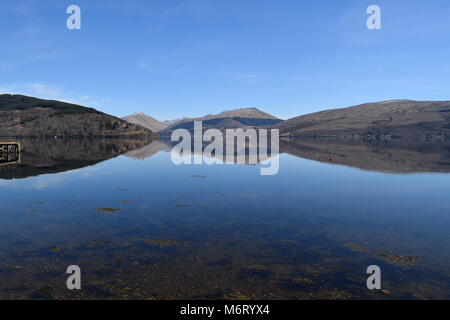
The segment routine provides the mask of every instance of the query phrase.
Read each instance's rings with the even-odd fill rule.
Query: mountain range
[[[242,109],[231,110],[227,110],[217,114],[209,114],[203,117],[193,118],[186,117],[175,120],[162,122],[159,121],[150,116],[140,113],[135,114],[121,118],[132,123],[141,125],[154,131],[157,132],[162,136],[169,135],[173,130],[180,129],[194,130],[194,121],[202,121],[204,130],[210,128],[225,129],[242,128],[255,127],[272,126],[283,121],[274,116],[255,108],[240,108]]]
[[[169,126],[164,123],[159,121],[152,117],[141,112],[139,113],[135,113],[125,117],[122,117],[122,120],[126,121],[130,123],[139,125],[145,128],[149,129],[154,132],[158,132],[168,127]]]
[[[182,118],[163,122],[143,113],[136,113],[121,119],[93,109],[69,103],[51,100],[46,100],[20,95],[2,94],[0,98],[0,136],[35,137],[109,137],[140,136],[170,136],[172,131],[178,129],[194,130],[194,121],[201,120],[204,129],[214,128],[218,129],[253,128],[279,128],[281,137],[315,137],[340,138],[388,137],[386,138],[409,136],[429,137],[443,139],[450,135],[450,101],[429,101],[397,100],[369,103],[341,109],[332,109],[300,116],[284,121],[256,108],[245,108],[225,111],[196,118]]]
[[[300,116],[284,121],[277,118],[256,108],[248,108],[226,111],[213,115],[196,118],[182,118],[176,121],[162,123],[148,116],[159,124],[158,128],[152,120],[147,126],[145,122],[132,121],[155,131],[159,132],[161,136],[168,136],[173,130],[182,128],[193,131],[195,120],[202,120],[204,129],[212,128],[223,129],[259,127],[280,129],[280,136],[301,137],[336,137],[340,138],[349,136],[358,138],[386,136],[390,137],[411,136],[427,136],[442,137],[450,134],[450,101],[442,101],[390,100],[381,102],[369,103],[351,107],[338,109],[332,109]]]

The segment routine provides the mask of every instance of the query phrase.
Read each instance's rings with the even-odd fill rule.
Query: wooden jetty
[[[0,166],[8,165],[13,164],[20,162],[20,142],[12,140],[0,140]]]

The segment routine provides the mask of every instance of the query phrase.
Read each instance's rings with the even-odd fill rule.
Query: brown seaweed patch
[[[293,279],[292,279],[295,283],[307,285],[311,285],[315,283],[315,282],[312,278],[304,277],[298,277]]]
[[[188,205],[178,204],[177,203],[176,208],[188,208],[192,206],[190,205]]]
[[[121,210],[122,209],[108,208],[95,208],[94,210],[98,211],[113,212],[117,212]]]
[[[121,209],[111,208],[94,208],[94,210],[100,212],[96,215],[101,216],[107,216],[117,212],[121,211]]]
[[[352,251],[357,252],[362,252],[366,251],[365,249],[361,247],[354,243],[346,243],[344,246],[348,248]]]
[[[325,266],[317,264],[304,264],[299,266],[299,269],[304,272],[312,275],[319,276],[331,274],[335,272],[335,271],[339,269],[339,266],[335,265],[332,269],[330,266]]]
[[[180,245],[180,242],[175,240],[165,239],[143,239],[140,241],[142,241],[147,244],[153,246],[157,246],[160,248],[171,247]]]
[[[229,293],[225,295],[224,296],[224,300],[252,300],[252,297],[246,295],[241,293],[242,292],[236,291],[234,292]]]
[[[273,274],[273,272],[266,267],[262,265],[253,265],[246,268],[243,272],[243,277],[246,278],[258,278],[263,279],[265,280],[270,278]]]
[[[93,247],[106,246],[112,243],[110,242],[112,241],[104,240],[92,240],[88,245],[89,247]]]
[[[208,207],[208,204],[206,203],[199,203],[198,202],[197,207]]]
[[[383,252],[379,253],[379,255],[384,260],[388,263],[397,266],[404,268],[407,268],[411,267],[416,266],[419,260],[419,257],[411,256],[402,256],[394,254],[390,252]]]

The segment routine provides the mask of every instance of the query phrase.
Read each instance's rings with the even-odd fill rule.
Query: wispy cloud
[[[22,23],[22,27],[15,32],[19,35],[31,36],[35,36],[41,32],[41,19],[36,14],[31,6],[23,5],[14,5],[9,8],[9,12],[17,17]]]
[[[35,82],[37,83],[31,83],[19,85],[15,84],[0,85],[0,94],[20,94],[32,96],[35,96],[42,99],[57,100],[80,105],[92,107],[100,107],[110,100],[103,98],[95,98],[91,96],[87,95],[83,95],[79,96],[66,91],[62,87],[58,85],[53,84],[41,83]]]
[[[141,59],[137,60],[137,67],[142,70],[148,72],[159,74],[170,75],[174,75],[182,73],[190,72],[194,69],[190,65],[174,66],[169,64],[166,57],[165,59],[161,59],[149,60]]]
[[[264,73],[258,72],[246,72],[244,73],[238,73],[236,76],[238,80],[246,84],[252,85],[255,84],[259,84],[266,80],[266,76]]]
[[[15,90],[13,86],[9,85],[0,85],[0,94],[6,94],[15,93]]]
[[[164,11],[162,15],[160,16],[165,19],[175,15],[181,12],[191,5],[193,2],[193,0],[185,0],[174,6]]]
[[[63,93],[61,89],[58,87],[53,85],[49,85],[40,83],[34,83],[30,85],[30,89],[37,95],[41,97],[48,98],[54,98],[61,97],[62,93]]]
[[[142,59],[139,59],[137,62],[137,66],[141,69],[145,71],[152,71],[153,68],[152,67],[150,63],[149,62]]]

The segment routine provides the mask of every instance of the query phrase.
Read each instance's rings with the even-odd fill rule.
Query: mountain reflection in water
[[[330,140],[320,139],[282,139],[280,141],[280,153],[288,154],[296,157],[338,165],[343,165],[371,171],[390,173],[450,173],[450,141],[443,142],[439,141],[422,141],[415,139],[398,139],[387,141]],[[175,143],[165,140],[158,140],[140,149],[127,152],[124,156],[138,160],[143,160],[161,152],[170,152]],[[237,145],[237,149],[246,149],[245,154],[248,154],[248,146]],[[217,158],[224,160],[221,156]],[[248,157],[245,162],[248,164]]]
[[[153,143],[153,140],[113,139],[20,139],[20,160],[12,162],[6,162],[0,170],[0,179],[18,179],[47,174],[63,172],[90,166],[115,157],[133,150],[139,149]]]
[[[318,140],[308,139],[294,140],[280,140],[280,146],[281,152],[306,159],[324,162],[330,162],[366,170],[390,173],[423,173],[427,172],[446,173],[450,172],[450,141],[445,142],[437,141],[424,141],[409,139],[396,139],[388,141],[368,141],[364,142],[349,140],[345,141],[339,140]]]
[[[351,140],[282,139],[280,141],[280,154],[285,153],[296,157],[333,164],[349,166],[365,170],[390,173],[450,173],[450,142],[399,139],[387,141],[368,141],[364,142]],[[3,168],[0,169],[0,179],[16,179],[45,174],[62,172],[85,167],[122,155],[137,160],[143,160],[162,152],[170,152],[175,143],[165,140],[102,139],[34,140],[22,139],[21,144],[20,158],[2,162]],[[237,145],[237,150],[242,149],[248,154],[248,146]],[[241,163],[250,164],[247,155]],[[241,160],[235,153],[235,163]],[[220,160],[225,162],[223,157],[217,156]],[[266,159],[258,159],[258,163]]]

